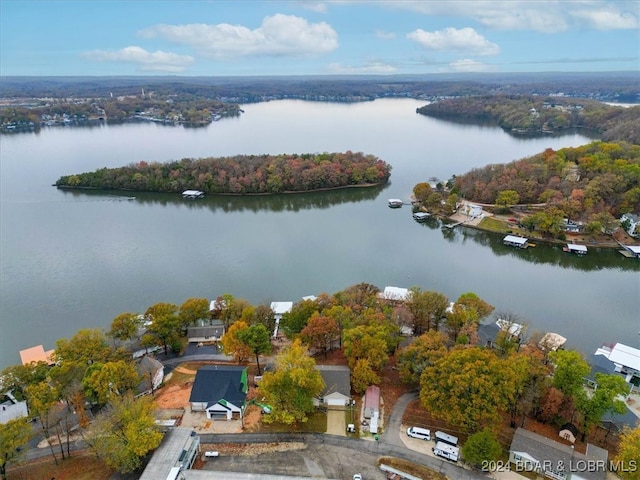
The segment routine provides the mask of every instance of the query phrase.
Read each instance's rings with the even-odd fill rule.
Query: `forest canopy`
[[[617,217],[623,213],[640,211],[640,145],[634,145],[623,142],[612,143],[602,142],[593,142],[584,146],[564,148],[557,151],[550,149],[534,156],[505,164],[492,164],[469,172],[455,178],[455,188],[460,196],[476,202],[493,204],[501,191],[510,190],[517,192],[520,204],[534,204],[543,203],[557,206],[571,219],[596,213],[607,212]]]
[[[240,155],[229,157],[191,159],[187,158],[166,163],[148,163],[143,161],[121,168],[103,168],[92,172],[63,176],[53,185],[58,187],[159,192],[181,192],[188,189],[195,189],[212,194],[258,194],[307,191],[354,186],[376,185],[386,183],[390,177],[391,165],[372,155],[349,151],[341,153],[261,155]]]

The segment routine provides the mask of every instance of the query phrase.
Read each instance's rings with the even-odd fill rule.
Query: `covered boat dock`
[[[512,235],[508,235],[503,238],[503,243],[506,245],[521,248],[527,248],[528,246],[528,239],[526,238]]]

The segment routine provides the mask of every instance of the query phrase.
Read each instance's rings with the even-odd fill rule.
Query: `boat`
[[[416,221],[421,222],[426,221],[431,215],[431,214],[424,212],[417,212],[413,214],[413,217]]]
[[[182,192],[183,199],[184,198],[191,199],[202,198],[205,196],[204,192],[196,190],[186,190]]]
[[[388,202],[389,207],[392,208],[400,208],[403,204],[404,202],[400,199],[389,199]]]

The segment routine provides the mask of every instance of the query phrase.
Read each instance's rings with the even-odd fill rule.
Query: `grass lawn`
[[[260,423],[258,429],[254,431],[265,433],[288,433],[292,431],[310,433],[325,433],[327,429],[327,415],[322,412],[315,412],[310,414],[306,423],[296,423],[292,425],[287,425],[278,423],[268,424],[263,421]]]
[[[63,460],[59,460],[59,465],[56,466],[51,456],[42,457],[42,459],[31,461],[22,465],[10,465],[7,472],[7,478],[13,480],[49,480],[55,478],[55,480],[108,480],[114,472],[93,454],[89,452],[77,452],[72,454],[71,458]]]
[[[505,233],[509,230],[517,230],[517,227],[512,227],[508,226],[505,222],[496,219],[492,217],[484,217],[477,227],[486,230],[501,233]]]

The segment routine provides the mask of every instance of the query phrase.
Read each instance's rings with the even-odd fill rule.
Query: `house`
[[[314,368],[319,371],[326,386],[321,393],[319,398],[314,401],[315,406],[324,405],[330,407],[340,407],[345,408],[350,402],[351,397],[350,376],[350,370],[348,366],[338,365],[318,365]]]
[[[513,464],[512,469],[517,472],[535,472],[540,475],[556,480],[580,479],[585,480],[605,480],[607,476],[607,467],[608,451],[588,443],[585,455],[575,451],[574,447],[563,444],[522,428],[517,428],[511,444],[509,454],[509,461]]]
[[[462,209],[462,213],[466,214],[468,217],[473,218],[480,218],[484,216],[482,206],[477,205],[469,203],[465,203]]]
[[[364,417],[368,419],[379,416],[380,404],[380,388],[374,385],[372,385],[367,388],[365,393],[364,410]]]
[[[192,411],[202,411],[206,413],[208,419],[225,419],[242,418],[248,388],[247,367],[224,365],[208,365],[198,369],[192,388],[191,395],[189,400]]]
[[[614,346],[604,346],[597,349],[594,355],[602,355],[615,364],[614,372],[622,374],[627,382],[640,387],[640,350],[617,342]]]
[[[149,356],[142,356],[136,363],[136,369],[138,374],[141,378],[141,382],[136,389],[136,396],[141,396],[151,394],[162,384],[164,377],[164,367],[161,362]]]
[[[640,227],[638,226],[640,223],[640,216],[630,213],[626,213],[621,216],[620,221],[621,224],[627,224],[626,232],[631,236],[636,237],[640,237]]]
[[[225,332],[224,323],[220,320],[212,320],[209,325],[195,326],[189,327],[187,333],[188,343],[218,342],[221,339]]]
[[[281,302],[271,302],[270,307],[273,312],[274,312],[275,324],[273,335],[274,339],[278,335],[279,325],[280,321],[285,313],[290,313],[293,307],[293,302],[289,301]]]
[[[28,411],[26,401],[18,401],[13,395],[11,391],[7,391],[3,396],[0,396],[0,425],[16,419],[28,416]]]
[[[30,363],[35,362],[45,362],[49,365],[54,365],[53,356],[56,351],[52,350],[45,351],[42,345],[38,345],[26,349],[20,350],[19,354],[21,359],[22,365],[25,366]]]
[[[542,351],[556,351],[563,348],[567,341],[566,338],[556,333],[551,332],[547,332],[538,343],[538,345]]]
[[[563,439],[568,441],[572,444],[574,444],[579,432],[577,428],[574,424],[570,423],[565,423],[560,429],[558,436]]]
[[[493,347],[497,336],[501,331],[507,333],[508,339],[520,343],[522,333],[524,329],[524,325],[502,319],[498,319],[495,323],[485,324],[479,324],[477,332],[479,345],[482,346]]]
[[[386,286],[382,292],[378,294],[379,298],[387,300],[403,302],[409,299],[410,293],[409,289],[405,288],[396,287],[390,286]]]

